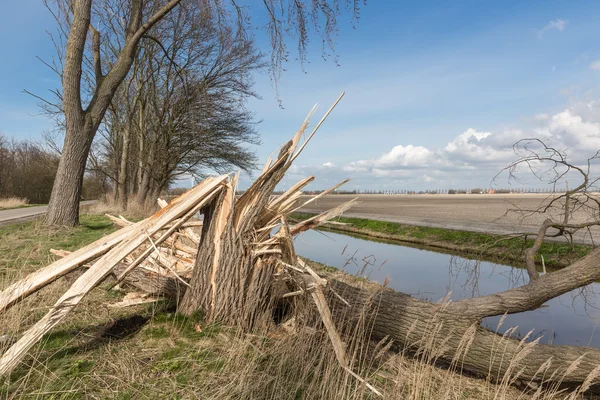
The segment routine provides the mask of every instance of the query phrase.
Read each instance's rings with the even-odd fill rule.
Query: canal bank
[[[320,229],[347,234],[362,235],[367,237],[399,244],[425,246],[429,248],[459,253],[464,255],[514,266],[524,266],[523,250],[533,245],[533,236],[498,235],[485,233],[421,226],[407,225],[393,222],[356,218],[338,217]],[[578,244],[571,245],[565,242],[550,241],[543,244],[538,254],[536,261],[541,272],[543,263],[548,269],[555,269],[562,268],[588,254],[591,249],[590,246]],[[298,221],[307,219],[315,215],[307,213],[295,213],[291,217]]]

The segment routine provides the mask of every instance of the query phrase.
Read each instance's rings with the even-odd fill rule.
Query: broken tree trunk
[[[211,321],[219,320],[250,331],[270,320],[273,304],[271,289],[277,263],[263,259],[280,252],[275,242],[264,244],[256,241],[268,235],[271,224],[292,211],[303,187],[314,179],[310,176],[294,186],[281,197],[272,200],[271,195],[295,159],[323,121],[324,117],[299,149],[300,141],[316,108],[313,108],[293,138],[282,146],[274,163],[268,161],[260,175],[238,200],[235,196],[237,180],[232,181],[225,192],[204,210],[203,228],[200,245],[189,288],[185,294],[179,308],[182,313],[191,314],[199,310]],[[326,115],[336,106],[335,102]]]
[[[146,220],[134,225],[121,218],[112,219],[125,228],[110,236],[97,248],[86,248],[70,255],[0,293],[0,309],[4,309],[16,301],[83,263],[101,255],[39,322],[0,358],[0,375],[9,372],[41,336],[64,318],[88,292],[112,272],[149,294],[179,295],[182,288],[187,287],[179,311],[190,314],[200,310],[209,321],[217,320],[250,331],[271,323],[275,302],[284,297],[310,295],[315,301],[341,365],[355,377],[334,323],[367,317],[371,320],[370,332],[373,339],[392,338],[398,347],[436,353],[431,359],[441,358],[466,370],[499,380],[513,379],[560,382],[584,382],[600,362],[600,350],[580,347],[536,345],[495,334],[479,326],[484,317],[535,309],[552,298],[600,279],[600,249],[594,250],[581,260],[562,270],[546,274],[521,287],[487,296],[443,304],[432,304],[387,290],[365,290],[333,280],[325,281],[294,255],[293,236],[313,228],[349,209],[354,200],[289,228],[286,217],[299,207],[301,191],[314,177],[305,178],[278,197],[271,195],[312,134],[300,147],[300,140],[308,124],[308,117],[292,139],[282,147],[276,159],[268,161],[259,177],[241,197],[235,197],[237,177],[209,178]],[[183,228],[187,220],[200,209],[204,215],[201,236]],[[193,270],[191,252],[189,242],[198,245]],[[177,240],[181,235],[187,236],[188,244]]]

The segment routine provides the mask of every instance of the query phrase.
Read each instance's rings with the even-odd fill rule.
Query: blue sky
[[[263,144],[256,149],[261,162],[294,132],[314,103],[320,105],[314,124],[343,90],[345,97],[291,171],[289,182],[309,174],[318,175],[313,187],[322,188],[346,177],[354,178],[348,188],[371,189],[415,189],[486,186],[501,166],[511,159],[510,145],[514,140],[535,135],[566,149],[572,157],[581,158],[600,149],[600,111],[599,98],[600,55],[600,2],[586,1],[371,1],[361,11],[360,22],[353,27],[348,18],[341,18],[336,47],[340,65],[321,59],[319,38],[313,38],[308,63],[302,67],[293,61],[288,64],[279,84],[279,94],[285,109],[279,109],[272,83],[267,75],[258,75],[256,89],[263,99],[250,101],[249,106],[263,122],[259,127]],[[51,58],[53,49],[45,30],[53,28],[53,22],[40,0],[24,0],[4,3],[0,16],[1,54],[11,55],[0,64],[0,131],[9,136],[37,138],[50,123],[38,115],[37,101],[23,93],[23,88],[43,95],[58,84],[56,77],[35,58]],[[253,15],[260,16],[263,11],[258,1],[248,1]],[[258,31],[257,40],[263,50],[268,50],[265,37]]]

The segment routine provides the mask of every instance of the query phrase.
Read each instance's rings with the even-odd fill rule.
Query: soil
[[[410,225],[425,226],[504,235],[513,233],[536,232],[543,221],[551,215],[527,212],[518,212],[512,210],[535,210],[548,201],[549,194],[510,194],[504,195],[496,194],[490,195],[486,194],[466,195],[329,195],[315,201],[299,211],[314,213],[325,211],[353,198],[359,198],[359,203],[343,215],[347,217],[371,219],[394,222]],[[576,238],[577,242],[589,244],[600,242],[600,229],[593,229],[591,239],[589,233],[581,231]],[[580,212],[573,215],[572,222],[580,222],[590,218],[587,214]]]

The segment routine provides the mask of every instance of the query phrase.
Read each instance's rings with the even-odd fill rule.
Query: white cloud
[[[553,116],[550,120],[546,128],[538,131],[542,133],[546,133],[556,142],[561,143],[574,151],[581,151],[584,155],[591,151],[595,151],[600,150],[600,124],[583,120],[581,116],[573,114],[572,110],[566,110]],[[579,154],[573,154],[575,157]]]
[[[421,168],[427,168],[438,164],[439,158],[435,153],[425,147],[409,145],[397,145],[388,152],[373,160],[360,160],[349,163],[343,169],[348,172],[371,172],[378,176],[399,176],[398,171],[411,170]]]
[[[554,148],[566,152],[569,160],[575,163],[585,163],[600,147],[600,102],[581,102],[553,115],[539,114],[533,118],[537,127],[528,129],[507,129],[496,131],[486,131],[469,128],[439,148],[433,148],[410,144],[398,144],[377,157],[352,161],[337,166],[330,162],[312,167],[306,165],[296,172],[306,175],[316,174],[319,180],[333,183],[348,177],[353,178],[353,185],[358,185],[364,188],[407,188],[418,189],[460,186],[469,187],[487,187],[494,176],[511,162],[517,159],[513,146],[519,139],[538,138]],[[531,184],[538,184],[532,177]]]
[[[542,38],[546,32],[553,30],[564,31],[569,21],[560,19],[557,18],[558,19],[548,22],[542,29],[537,32],[538,38]]]
[[[400,145],[393,147],[390,152],[383,155],[373,163],[377,166],[385,168],[389,167],[406,166],[427,166],[432,160],[433,153],[426,147],[409,145],[405,146]]]
[[[589,67],[593,70],[600,70],[600,60],[596,60],[592,62]]]

